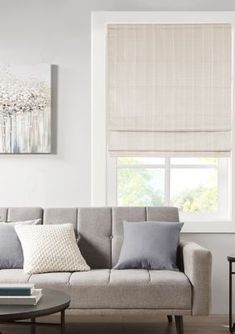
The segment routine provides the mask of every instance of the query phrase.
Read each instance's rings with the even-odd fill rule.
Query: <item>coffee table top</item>
[[[0,321],[17,320],[27,319],[37,317],[48,315],[62,311],[69,307],[70,301],[70,297],[66,294],[60,291],[56,290],[46,289],[42,290],[43,295],[38,304],[34,306],[22,305],[0,305]]]

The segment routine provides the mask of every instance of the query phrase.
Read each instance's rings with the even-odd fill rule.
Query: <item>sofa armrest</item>
[[[186,274],[192,285],[192,315],[208,315],[210,310],[211,296],[211,279],[212,257],[210,251],[204,248],[193,242],[180,242],[179,252],[181,267],[185,274]]]

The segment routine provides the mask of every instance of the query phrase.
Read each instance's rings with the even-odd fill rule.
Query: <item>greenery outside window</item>
[[[108,201],[110,205],[127,206],[175,206],[179,208],[180,212],[181,220],[187,221],[203,221],[228,220],[228,159],[226,158],[158,158],[120,157],[118,158],[110,158],[109,168],[108,193]]]

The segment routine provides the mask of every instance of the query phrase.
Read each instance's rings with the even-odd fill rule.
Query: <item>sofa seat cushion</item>
[[[58,289],[67,293],[71,296],[71,301],[70,308],[90,309],[109,309],[113,308],[126,309],[176,309],[191,310],[191,286],[189,281],[184,273],[172,271],[159,271],[155,270],[151,271],[138,269],[122,270],[96,269],[87,272],[61,273],[59,272],[28,275],[21,269],[11,269],[9,270],[0,270],[0,283],[21,283],[28,282],[35,283],[36,287]]]
[[[0,283],[27,283],[27,282],[35,284],[35,287],[38,288],[57,289],[65,291],[69,293],[68,289],[70,276],[71,276],[71,273],[67,272],[44,273],[40,274],[32,274],[34,275],[27,274],[21,269],[12,269],[8,270],[0,270]]]
[[[69,281],[71,274],[70,272],[55,272],[53,273],[32,274],[29,279],[29,282],[35,284],[35,287],[45,289],[54,289],[62,291],[69,294]]]
[[[92,270],[89,272],[78,272],[71,274],[70,281],[71,308],[99,308],[103,309],[118,308],[128,309],[132,308],[137,309],[178,309],[191,310],[191,286],[189,281],[184,273],[172,271],[152,271],[136,269],[124,270],[115,270],[101,269],[99,270]]]
[[[0,271],[0,283],[27,283],[31,275],[24,273],[23,269],[3,269],[1,270]]]

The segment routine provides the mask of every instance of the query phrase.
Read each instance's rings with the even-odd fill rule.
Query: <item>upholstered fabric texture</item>
[[[27,273],[37,273],[63,271],[81,271],[90,269],[86,263],[80,252],[76,242],[73,226],[72,224],[63,224],[59,225],[29,226],[15,226],[16,232],[20,240],[23,249],[24,259],[24,271]]]
[[[212,256],[209,250],[208,250],[193,242],[181,242],[179,256],[181,256],[181,260],[183,265],[183,269],[185,273],[189,279],[192,285],[193,291],[192,310],[192,314],[197,315],[201,315],[208,314],[210,309],[211,297],[211,282],[212,260]]]
[[[11,222],[18,221],[41,218],[44,225],[49,225],[71,223],[79,236],[79,248],[88,265],[93,269],[111,268],[117,264],[123,240],[123,221],[135,222],[148,220],[176,222],[179,221],[179,217],[177,208],[171,207],[139,207],[87,208],[47,208],[43,209],[36,207],[35,208],[21,207],[13,208],[0,208],[0,220]]]
[[[43,217],[43,209],[39,207],[9,207],[11,208],[7,208],[6,217],[6,221],[9,222],[25,221],[29,220],[42,219]]]
[[[158,314],[199,314],[207,315],[209,311],[211,280],[211,255],[209,251],[193,243],[180,244],[178,251],[177,261],[182,272],[168,271],[128,270],[111,270],[110,268],[117,264],[123,240],[123,221],[134,222],[148,221],[177,222],[179,217],[177,208],[169,207],[124,207],[102,208],[50,208],[42,209],[37,207],[31,208],[19,207],[21,208],[0,208],[0,222],[25,220],[41,218],[47,226],[70,223],[80,236],[79,245],[82,254],[93,270],[86,272],[57,272],[37,274],[27,274],[21,269],[9,269],[0,270],[0,282],[35,282],[36,286],[60,289],[70,294],[72,301],[71,306],[76,314],[89,315],[95,314],[116,316],[132,315],[135,319],[139,319],[140,314],[147,318],[150,314],[153,318]],[[123,298],[119,299],[122,291],[128,295],[127,301]],[[129,306],[134,307],[138,304],[138,308],[124,308]]]
[[[96,269],[91,271],[70,273],[69,272],[59,273],[60,272],[37,274],[29,275],[24,273],[23,270],[4,270],[0,271],[0,283],[6,281],[30,282],[41,288],[51,288],[58,289],[67,293],[71,296],[71,303],[70,308],[93,309],[170,309],[182,310],[181,312],[187,311],[191,309],[191,286],[187,277],[184,273],[172,271],[125,270]]]
[[[90,266],[97,269],[111,267],[111,252],[112,230],[112,218],[111,216],[112,212],[111,208],[94,208],[91,211],[90,208],[82,208],[78,210],[78,224],[79,240],[78,244],[82,254]]]
[[[15,230],[14,225],[36,225],[42,223],[41,219],[35,219],[37,220],[32,220],[20,222],[8,223],[0,223],[0,269],[10,269],[23,268],[23,254],[21,244]]]
[[[113,269],[144,269],[167,270],[178,270],[176,263],[176,258],[179,241],[179,234],[183,225],[182,223],[160,222],[137,222],[133,223],[124,222],[124,239],[119,259],[117,264]]]

